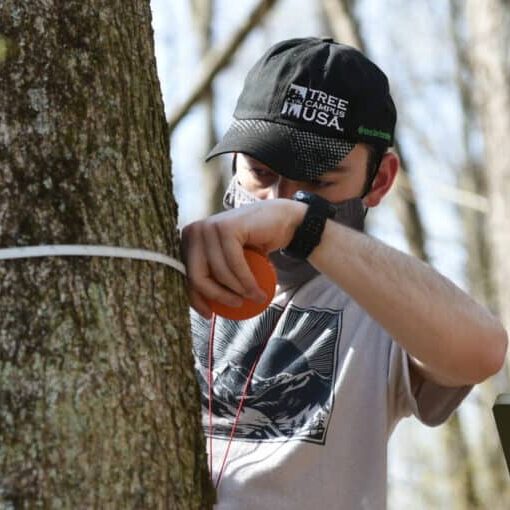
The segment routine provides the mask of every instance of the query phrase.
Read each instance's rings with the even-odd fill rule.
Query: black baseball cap
[[[396,110],[390,94],[387,77],[380,69],[357,49],[334,41],[329,38],[300,38],[283,41],[271,47],[247,74],[234,114],[234,121],[222,139],[207,156],[206,161],[223,153],[240,152],[257,159],[285,177],[296,180],[312,180],[336,166],[353,148],[356,143],[363,142],[385,149],[393,144]]]

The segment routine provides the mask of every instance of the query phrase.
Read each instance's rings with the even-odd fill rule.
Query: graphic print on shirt
[[[250,370],[266,339],[271,335],[256,367],[235,434],[235,440],[254,441],[277,441],[298,440],[324,444],[334,400],[334,384],[338,360],[338,345],[340,340],[341,312],[324,309],[301,309],[290,305],[282,315],[282,309],[271,307],[267,309],[258,317],[243,321],[231,321],[218,317],[215,330],[213,376],[213,437],[229,437],[245,384]],[[197,374],[201,391],[205,432],[209,436],[208,419],[208,345],[209,323],[197,316],[192,320]]]

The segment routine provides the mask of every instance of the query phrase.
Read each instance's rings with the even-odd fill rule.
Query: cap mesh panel
[[[259,135],[263,138],[274,137],[284,141],[289,144],[289,149],[294,157],[291,172],[293,177],[298,180],[312,180],[316,179],[325,172],[334,168],[345,158],[354,147],[355,143],[347,140],[327,137],[301,130],[282,124],[260,120],[239,120],[235,119],[230,127],[228,135],[236,133],[237,139],[241,135],[252,137]]]

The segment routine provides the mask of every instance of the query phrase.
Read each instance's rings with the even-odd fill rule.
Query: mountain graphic
[[[321,441],[325,431],[325,427],[331,404],[330,381],[312,369],[296,374],[281,373],[268,378],[261,378],[254,375],[247,395],[236,431],[235,438],[243,439],[271,440],[298,437],[312,440]],[[237,411],[248,375],[248,370],[229,362],[220,372],[215,374],[214,385],[213,412],[215,416],[214,436],[230,435],[233,421]],[[208,393],[207,378],[205,374],[199,373],[199,382],[202,389],[203,403],[207,406]]]
[[[234,434],[237,441],[281,441],[296,440],[324,444],[334,403],[334,381],[337,370],[338,348],[340,340],[339,329],[341,314],[334,310],[301,308],[289,303],[284,309],[270,307],[261,315],[246,321],[235,321],[219,318],[216,325],[214,341],[214,396],[211,403],[213,426],[209,431],[208,373],[210,324],[205,320],[195,318],[192,322],[193,342],[197,377],[201,390],[203,418],[203,427],[206,433],[219,438],[230,437],[251,366],[261,351],[262,345],[266,342],[248,390]],[[307,95],[307,88],[292,84],[293,94],[292,100],[298,102]]]

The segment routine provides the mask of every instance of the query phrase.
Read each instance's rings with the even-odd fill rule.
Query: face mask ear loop
[[[366,197],[369,193],[371,190],[374,181],[378,173],[379,169],[380,162],[379,162],[373,175],[366,184],[364,189],[360,197],[362,199]]]
[[[377,174],[377,171],[372,178],[371,177],[369,184],[368,182],[365,190],[360,197],[360,199],[362,199],[366,197],[370,191],[374,180]],[[364,209],[365,209],[364,214],[364,219],[366,219],[368,212],[370,208],[363,205]]]
[[[372,175],[369,179],[365,186],[363,191],[360,197],[362,199],[366,197],[369,193],[371,190],[371,188],[376,177],[379,171],[380,166],[384,157],[384,153],[382,153],[376,162],[374,166],[375,170]]]
[[[233,156],[232,160],[232,164],[231,171],[233,177],[236,173],[237,169],[237,153],[234,153]]]

